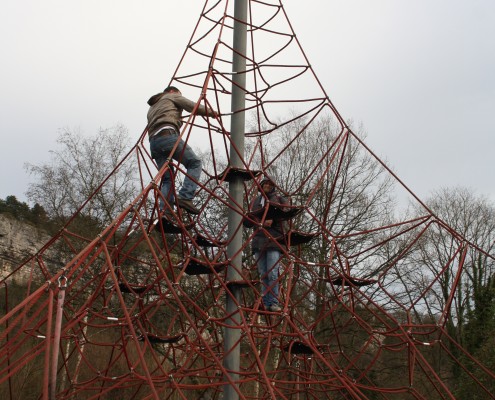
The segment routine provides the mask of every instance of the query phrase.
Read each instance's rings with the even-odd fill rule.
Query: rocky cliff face
[[[8,214],[0,214],[0,277],[4,277],[28,258],[37,252],[50,238],[48,234],[26,222],[20,221]]]

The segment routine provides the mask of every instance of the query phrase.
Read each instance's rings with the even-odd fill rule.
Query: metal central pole
[[[247,0],[234,0],[233,57],[233,77],[231,108],[232,114],[231,129],[230,166],[234,168],[243,168],[242,159],[244,155],[245,110],[246,63],[247,23]],[[241,288],[237,285],[229,285],[231,293],[227,293],[226,298],[227,326],[224,333],[224,366],[228,374],[224,388],[224,400],[235,400],[239,399],[238,388],[238,382],[240,367],[240,339],[241,335],[240,324],[241,320],[237,306],[240,302]],[[228,231],[229,243],[226,251],[230,261],[227,271],[227,282],[239,281],[242,264],[242,216],[243,210],[238,207],[243,204],[243,180],[239,177],[233,177],[229,184],[230,206],[228,217]]]

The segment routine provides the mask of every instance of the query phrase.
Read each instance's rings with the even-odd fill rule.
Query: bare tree
[[[408,258],[407,268],[402,273],[403,278],[408,280],[410,290],[419,293],[424,292],[429,301],[425,304],[430,318],[437,319],[442,310],[448,310],[447,320],[449,331],[458,342],[462,343],[462,329],[466,322],[466,315],[472,307],[476,308],[476,293],[492,279],[495,273],[495,260],[488,255],[493,252],[495,236],[495,206],[486,197],[477,195],[467,188],[456,187],[439,189],[425,202],[436,216],[419,240],[415,251],[411,252]],[[418,206],[415,211],[417,215],[424,213]]]
[[[98,221],[103,224],[110,222],[115,216],[132,198],[135,194],[135,165],[130,160],[122,163],[130,147],[130,139],[126,128],[120,124],[110,128],[100,129],[97,135],[90,137],[84,136],[80,131],[63,128],[57,141],[59,148],[50,152],[51,156],[50,161],[38,165],[26,164],[26,169],[38,179],[30,185],[27,196],[30,201],[38,203],[44,207],[50,217],[63,220],[73,214],[88,198],[89,201],[82,212],[84,216]],[[109,175],[115,168],[117,173]]]
[[[344,240],[337,240],[345,254],[357,252],[359,248],[370,244],[364,232],[383,225],[394,206],[394,200],[392,195],[393,183],[390,177],[375,158],[362,146],[355,136],[346,131],[332,118],[324,117],[313,122],[306,127],[307,121],[300,119],[282,127],[269,138],[270,144],[266,141],[262,144],[264,151],[264,160],[259,160],[279,184],[282,190],[296,203],[304,205],[307,211],[305,215],[297,220],[297,228],[308,231],[323,230],[321,240],[316,244],[318,251],[312,248],[308,255],[312,255],[312,261],[324,262],[328,258],[329,250],[328,246],[333,237],[348,237]],[[350,238],[349,234],[359,234],[356,240]]]
[[[272,175],[282,191],[291,199],[294,205],[303,205],[304,212],[291,221],[293,230],[320,234],[314,239],[300,248],[292,248],[286,263],[295,263],[284,267],[285,271],[293,270],[295,275],[291,292],[293,304],[309,323],[322,313],[323,307],[329,307],[328,300],[334,298],[332,288],[326,278],[344,273],[363,278],[378,274],[385,261],[379,247],[373,247],[379,239],[372,231],[388,222],[394,209],[393,184],[391,177],[383,167],[362,144],[360,139],[329,115],[310,122],[301,117],[273,132],[269,136],[253,139],[246,148],[253,153],[257,147],[262,149],[261,156],[256,160],[260,168]],[[329,333],[328,326],[319,325],[312,328],[322,341],[327,340],[324,336]]]

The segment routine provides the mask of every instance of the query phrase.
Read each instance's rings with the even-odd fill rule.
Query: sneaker
[[[200,210],[196,207],[194,205],[191,199],[177,198],[177,203],[179,207],[184,209],[190,213],[192,214],[196,214],[196,215],[200,213]]]
[[[171,221],[173,221],[173,219],[174,215],[172,210],[167,208],[162,213],[162,217],[163,217]]]
[[[274,312],[278,312],[282,311],[282,309],[278,304],[274,304],[272,305],[267,307],[269,311]]]

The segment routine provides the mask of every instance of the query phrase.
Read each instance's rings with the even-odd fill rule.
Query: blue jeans
[[[261,251],[255,251],[254,256],[256,261],[259,274],[263,287],[262,297],[264,306],[268,307],[274,305],[278,305],[279,285],[279,263],[281,256],[281,251],[277,249],[268,249]]]
[[[188,145],[176,134],[158,136],[150,140],[150,148],[152,157],[156,162],[159,170],[171,155],[171,151],[179,139],[179,142],[172,156],[173,159],[184,165],[187,171],[182,187],[179,192],[178,197],[193,200],[198,185],[194,181],[199,181],[202,170],[202,162],[196,155],[189,145]],[[174,191],[170,190],[172,185],[172,181],[174,177],[174,172],[171,165],[164,173],[162,181],[161,191],[164,199],[171,204],[174,200]],[[162,201],[160,201],[161,208],[163,206]]]

